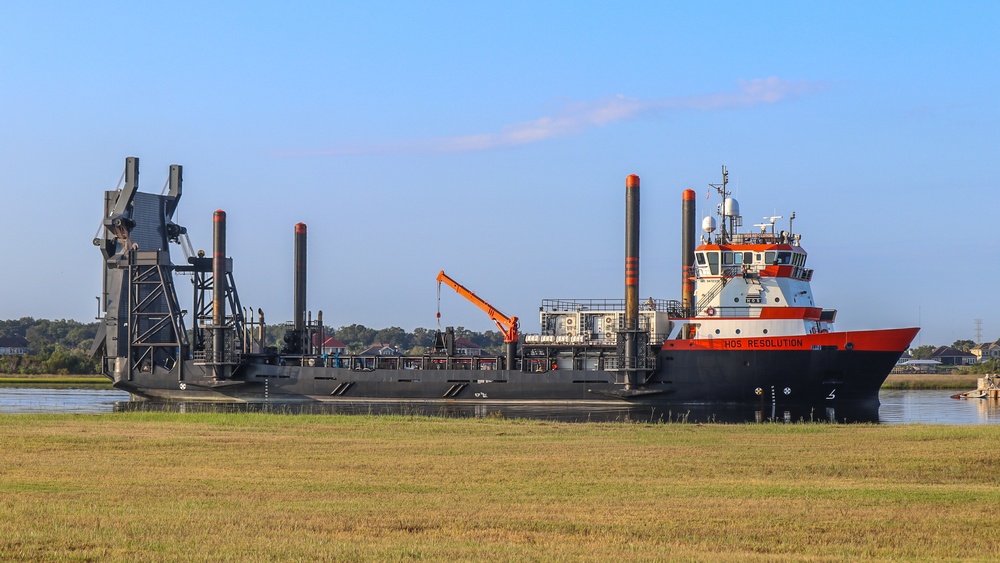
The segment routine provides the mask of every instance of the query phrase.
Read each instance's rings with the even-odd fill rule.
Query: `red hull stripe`
[[[766,336],[750,338],[727,338],[676,340],[668,340],[663,343],[663,350],[746,350],[819,350],[825,348],[829,349],[846,350],[850,344],[850,349],[856,351],[903,352],[907,349],[920,328],[903,328],[879,330],[838,332],[785,336]]]
[[[806,307],[761,307],[759,319],[794,319],[819,320],[822,312],[822,308]]]
[[[755,317],[726,317],[725,320],[753,319],[792,319],[819,320],[822,312],[822,308],[806,307],[761,307],[759,316]]]
[[[771,265],[765,267],[760,271],[760,275],[766,277],[791,277],[794,272],[794,266],[788,265],[777,266]]]

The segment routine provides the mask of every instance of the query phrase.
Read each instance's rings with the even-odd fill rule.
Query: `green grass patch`
[[[374,559],[545,560],[795,560],[1000,558],[1000,538],[973,532],[996,517],[1000,494],[1000,426],[771,425],[720,425],[594,423],[578,424],[525,420],[251,414],[116,413],[105,415],[0,415],[0,560],[370,560]]]

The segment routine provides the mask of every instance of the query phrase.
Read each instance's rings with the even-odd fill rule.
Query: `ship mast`
[[[726,224],[728,216],[727,212],[726,203],[730,196],[731,192],[727,190],[728,178],[728,171],[726,166],[722,165],[722,184],[709,184],[710,187],[715,189],[722,197],[722,202],[719,214],[721,218],[721,229],[718,244],[727,244],[729,240]],[[729,230],[732,230],[732,225]]]

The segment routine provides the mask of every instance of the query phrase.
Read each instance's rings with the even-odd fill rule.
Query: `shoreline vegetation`
[[[977,385],[977,380],[983,374],[890,374],[881,389],[904,390],[966,390],[975,389]],[[109,380],[101,375],[92,375],[72,376],[49,374],[37,374],[35,375],[0,375],[0,387],[25,386],[23,387],[53,386],[68,387],[79,386],[88,388],[111,387]]]
[[[984,374],[890,374],[880,389],[906,390],[910,389],[915,390],[968,390],[977,388],[978,379],[984,376]]]
[[[102,375],[72,375],[37,374],[35,375],[0,375],[0,389],[7,387],[42,388],[74,388],[97,389],[113,389],[110,380]]]
[[[441,419],[402,416],[169,413],[118,413],[106,415],[0,415],[0,560],[60,561],[65,560],[581,560],[834,561],[868,559],[940,560],[1000,558],[1000,536],[974,532],[994,520],[1000,499],[1000,426],[782,424],[738,425],[575,423],[497,419]]]

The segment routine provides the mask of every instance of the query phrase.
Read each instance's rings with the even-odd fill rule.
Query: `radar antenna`
[[[771,216],[763,218],[766,220],[770,222],[768,223],[771,228],[771,234],[774,234],[774,230],[775,224],[777,220],[783,218],[783,216]],[[765,227],[762,228],[766,228],[766,225]],[[759,226],[761,225],[756,225]]]

